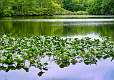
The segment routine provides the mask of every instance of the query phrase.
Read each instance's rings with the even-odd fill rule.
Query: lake
[[[18,37],[17,36],[21,38],[23,37],[40,36],[54,36],[72,38],[78,38],[89,37],[93,39],[100,39],[103,37],[110,37],[113,42],[114,40],[114,16],[105,16],[101,15],[95,16],[96,15],[87,16],[89,15],[83,16],[77,16],[73,15],[69,16],[70,15],[61,16],[39,16],[21,17],[6,17],[0,18],[0,36],[2,36],[4,34],[9,34],[14,37]],[[60,68],[55,62],[51,62],[49,66],[48,64],[48,71],[46,71],[43,75],[39,77],[38,75],[39,69],[32,67],[30,68],[29,72],[26,72],[26,71],[22,69],[18,70],[12,70],[8,72],[6,72],[2,70],[0,72],[0,80],[113,80],[114,78],[114,60],[110,61],[112,60],[109,58],[107,59],[102,59],[98,60],[97,64],[86,65],[82,62],[83,63],[78,63],[75,65],[71,65],[67,67],[63,68]]]

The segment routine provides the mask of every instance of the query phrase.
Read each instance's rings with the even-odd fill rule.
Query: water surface
[[[77,38],[86,37],[84,36],[88,37],[100,39],[100,37],[104,37],[106,36],[111,37],[114,42],[114,16],[73,16],[69,16],[65,15],[67,16],[53,16],[55,17],[47,16],[49,17],[45,16],[37,17],[38,16],[30,17],[5,17],[0,19],[0,35],[5,34],[9,34],[15,37],[16,36],[21,37],[26,36],[30,36],[34,35],[39,36],[52,36],[71,37],[79,37]],[[59,66],[52,62],[48,67],[50,69],[40,77],[37,74],[39,70],[33,67],[31,67],[29,72],[25,72],[23,69],[19,70],[10,71],[8,72],[0,71],[0,80],[113,80],[114,78],[114,61],[109,60],[111,59],[108,59],[104,60],[99,60],[96,65],[86,65],[83,63],[79,63],[75,65],[71,65],[68,67],[61,69],[63,68],[59,68]],[[15,73],[15,77],[14,75]]]

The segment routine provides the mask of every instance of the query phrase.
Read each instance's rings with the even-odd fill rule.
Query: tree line
[[[22,16],[39,15],[56,15],[73,14],[87,14],[104,15],[108,15],[106,14],[110,15],[114,14],[114,0],[0,0],[0,16]]]

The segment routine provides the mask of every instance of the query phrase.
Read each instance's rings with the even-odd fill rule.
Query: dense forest
[[[84,14],[99,15],[110,15],[114,14],[114,0],[0,0],[0,16],[22,16],[39,15],[65,15],[63,14],[68,15],[78,14],[82,15]]]

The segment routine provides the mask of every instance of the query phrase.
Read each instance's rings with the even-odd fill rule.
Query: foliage
[[[87,11],[91,14],[98,14],[101,15],[99,14],[107,15],[112,14],[110,15],[114,14],[114,1],[112,0],[93,0],[93,2],[90,2],[92,3],[88,5]]]
[[[0,0],[0,16],[19,16],[34,15],[50,15],[65,14],[75,14],[75,12],[80,11],[85,11],[90,13],[88,14],[114,14],[114,1],[112,0],[30,0],[32,1],[28,0]]]
[[[76,11],[81,11],[85,10],[86,6],[86,1],[84,0],[62,0],[63,2],[63,6],[66,10],[73,11],[73,12]]]
[[[7,71],[12,70],[23,68],[24,69],[27,71],[29,70],[29,67],[34,66],[37,68],[38,68],[42,71],[38,74],[40,75],[40,73],[43,73],[42,70],[48,70],[47,66],[49,62],[49,61],[53,61],[56,63],[62,68],[69,66],[70,64],[74,64],[78,63],[83,62],[88,65],[89,64],[96,64],[98,60],[104,58],[102,59],[110,58],[114,59],[114,42],[113,42],[108,38],[103,38],[102,42],[98,39],[93,39],[86,37],[82,39],[74,38],[64,38],[55,36],[49,37],[51,36],[41,36],[25,37],[20,38],[18,37],[12,37],[7,35],[3,35],[0,39],[0,69],[3,70]],[[45,61],[42,60],[44,59]]]
[[[89,13],[85,11],[77,11],[76,14],[79,15],[88,15]]]

